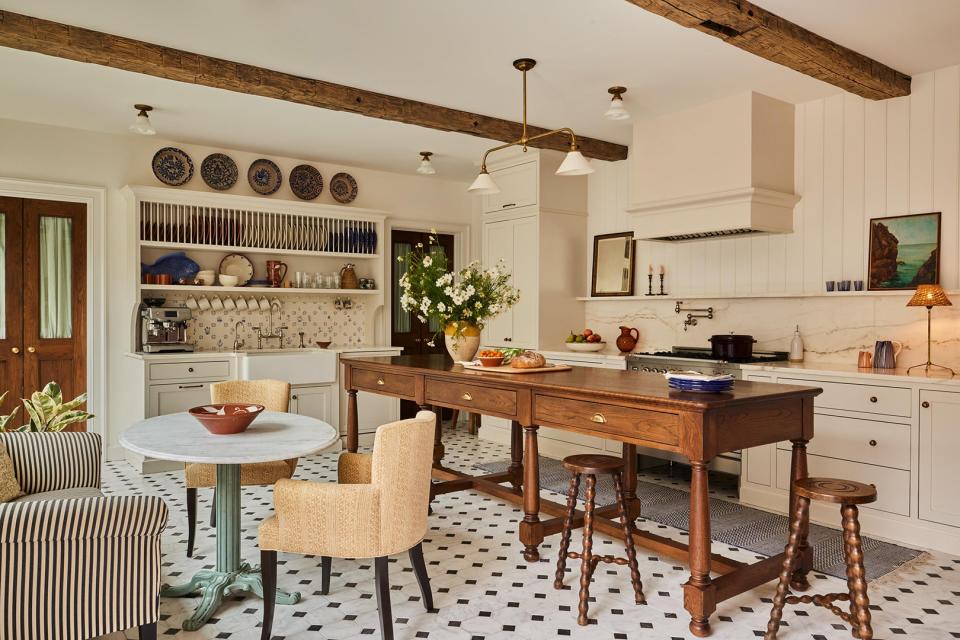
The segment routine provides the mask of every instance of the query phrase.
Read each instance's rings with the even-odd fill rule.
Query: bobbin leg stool
[[[850,624],[853,637],[862,640],[872,640],[873,635],[865,575],[857,505],[874,502],[878,496],[875,487],[853,481],[828,478],[806,478],[794,482],[793,486],[797,498],[791,524],[788,543],[785,549],[785,557],[764,640],[775,640],[785,604],[812,604],[826,608]],[[840,504],[842,520],[848,593],[836,593],[796,596],[790,594],[789,585],[798,557],[798,549],[806,543],[801,532],[806,531],[809,517],[809,506],[811,499]],[[849,602],[848,612],[835,605],[834,601]]]
[[[589,586],[597,564],[603,562],[629,566],[636,604],[645,603],[632,535],[632,525],[628,517],[622,486],[621,475],[624,465],[622,458],[591,454],[584,454],[566,457],[561,464],[572,474],[567,499],[567,509],[562,530],[560,549],[554,586],[557,590],[562,588],[566,562],[568,558],[581,560],[581,571],[578,612],[578,625],[588,625]],[[623,533],[627,559],[607,555],[593,555],[592,542],[596,487],[596,480],[598,474],[611,474],[614,483],[616,502]],[[585,477],[586,487],[582,553],[570,552],[569,548],[576,512],[576,504],[581,477]]]

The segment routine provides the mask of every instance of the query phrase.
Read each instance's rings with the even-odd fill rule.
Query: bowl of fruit
[[[505,354],[501,351],[497,349],[484,349],[479,352],[478,357],[483,367],[498,367],[502,365],[505,357]]]
[[[583,332],[578,334],[572,331],[565,341],[567,349],[577,352],[597,352],[602,350],[607,345],[602,340],[600,335],[587,328]]]

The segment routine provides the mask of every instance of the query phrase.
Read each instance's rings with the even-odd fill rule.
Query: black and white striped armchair
[[[80,640],[138,627],[141,639],[155,639],[161,574],[161,533],[167,522],[167,509],[161,498],[150,496],[104,496],[101,492],[101,438],[93,433],[65,432],[57,433],[0,433],[14,466],[14,473],[26,495],[0,506],[0,638],[15,640]]]

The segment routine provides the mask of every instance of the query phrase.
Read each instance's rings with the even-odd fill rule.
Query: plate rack
[[[376,255],[379,240],[376,220],[355,220],[326,216],[220,207],[183,203],[139,200],[139,238],[142,243],[220,247],[246,248],[263,251],[268,250],[345,254]]]

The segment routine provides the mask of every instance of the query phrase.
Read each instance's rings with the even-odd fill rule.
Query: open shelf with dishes
[[[378,289],[346,289],[316,288],[276,287],[242,286],[200,285],[177,285],[141,284],[139,289],[143,292],[192,293],[241,294],[247,293],[254,294],[271,294],[275,295],[292,294],[327,295],[346,296],[377,295],[383,292]]]

